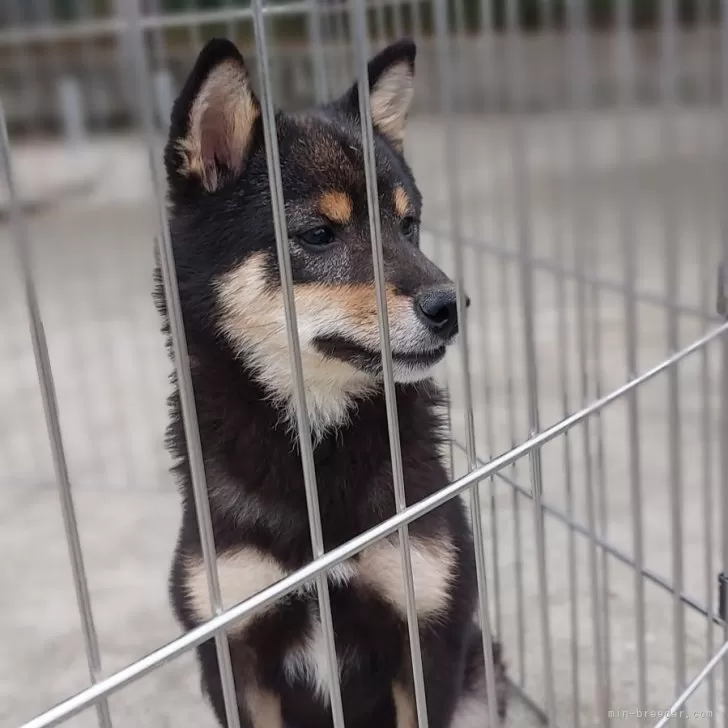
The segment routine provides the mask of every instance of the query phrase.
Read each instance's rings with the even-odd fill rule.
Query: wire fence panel
[[[335,728],[348,725],[346,674],[339,666],[336,589],[357,556],[388,538],[397,546],[388,577],[398,581],[411,687],[410,725],[432,726],[430,673],[417,599],[416,523],[455,497],[464,499],[471,526],[488,709],[478,720],[496,724],[500,674],[492,643],[502,645],[511,690],[506,726],[728,726],[728,496],[728,324],[723,261],[728,261],[728,9],[717,0],[631,2],[627,0],[302,0],[242,3],[237,0],[8,0],[0,9],[0,94],[3,130],[0,235],[0,544],[3,548],[0,671],[0,725],[12,727],[218,725],[202,693],[193,650],[209,642],[220,673],[221,712],[229,726],[247,725],[233,635],[243,622],[306,588],[314,595],[322,686]],[[392,512],[358,535],[329,544],[320,470],[326,467],[306,365],[311,325],[296,290],[297,260],[277,108],[295,113],[335,99],[367,74],[367,59],[405,35],[417,42],[415,90],[403,148],[423,196],[420,249],[454,281],[459,334],[435,377],[447,395],[445,461],[450,481],[417,503],[408,498],[400,371],[394,354],[398,325],[389,302],[386,215],[371,96],[359,94],[355,107],[376,311],[370,333],[382,358],[379,384],[392,490]],[[190,293],[175,261],[163,156],[174,101],[206,41],[223,35],[240,47],[259,101],[270,219],[281,306],[277,327],[290,395],[291,446],[299,458],[311,561],[231,601],[214,501],[219,477],[202,441],[194,372],[198,364],[181,300]],[[210,618],[182,633],[169,607],[169,573],[181,509],[165,441],[172,370],[184,426],[202,589]],[[173,354],[168,357],[152,297],[154,261],[160,262]],[[265,453],[265,438],[248,452]]]

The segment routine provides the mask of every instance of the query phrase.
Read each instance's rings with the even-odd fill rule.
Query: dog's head
[[[274,398],[285,400],[291,393],[291,372],[266,159],[261,110],[239,51],[227,40],[213,40],[203,49],[174,107],[165,158],[171,202],[171,225],[185,318],[192,326],[222,338]],[[281,174],[307,401],[315,426],[325,427],[344,416],[353,399],[377,389],[382,371],[357,84],[334,102],[304,114],[276,114]],[[419,249],[421,197],[402,152],[405,124],[413,94],[415,45],[402,40],[373,57],[368,66],[370,104],[373,124],[387,298],[395,381],[413,382],[429,376],[458,331],[455,286]]]

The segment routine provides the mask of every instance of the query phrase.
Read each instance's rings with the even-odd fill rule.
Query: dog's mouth
[[[314,338],[313,344],[320,353],[326,356],[350,363],[360,369],[376,374],[380,374],[382,370],[382,356],[381,352],[364,347],[348,339],[331,336]],[[392,351],[392,363],[414,370],[423,370],[431,368],[442,360],[445,355],[447,347],[445,343],[435,349],[424,349],[418,352],[408,352],[404,353]]]

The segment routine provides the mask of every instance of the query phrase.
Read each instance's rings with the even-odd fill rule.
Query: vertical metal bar
[[[332,62],[330,57],[331,72],[329,88],[333,94],[339,93],[342,79],[347,71],[347,65],[344,61],[347,57],[348,49],[346,42],[346,30],[345,26],[346,10],[339,8],[339,0],[332,0],[332,4],[327,7],[326,12],[328,20],[328,32],[331,42],[330,49],[334,57]]]
[[[505,375],[506,408],[508,413],[508,435],[510,448],[515,448],[518,442],[516,431],[515,370],[513,333],[514,329],[511,289],[511,278],[510,262],[508,256],[500,256],[499,288],[503,320],[502,330],[503,342],[503,368]],[[525,612],[522,527],[518,491],[511,487],[511,507],[513,519],[513,541],[516,605],[516,637],[518,661],[518,680],[522,687],[526,685],[526,670],[525,647],[528,637]],[[485,83],[494,90],[498,79],[497,70],[502,64],[497,62],[494,46],[495,35],[494,26],[493,0],[481,0],[481,14],[483,22]],[[494,194],[498,195],[493,204],[498,242],[504,246],[508,237],[505,218],[506,196],[501,193],[500,185],[494,185]],[[518,463],[514,462],[511,467],[512,480],[518,481]]]
[[[634,61],[630,23],[630,0],[620,0],[617,7],[617,21],[616,52],[618,95],[618,135],[620,210],[620,226],[625,283],[624,312],[626,339],[626,362],[629,379],[638,375],[637,348],[638,344],[637,323],[638,315],[636,295],[637,251],[634,216],[636,191],[634,178],[629,166],[634,155],[633,145],[629,125],[629,115],[633,101]],[[634,569],[635,613],[638,705],[647,705],[647,672],[644,561],[643,521],[638,391],[634,388],[627,396],[630,481],[633,550],[635,565]],[[647,718],[643,715],[639,721],[644,724]]]
[[[281,174],[275,114],[273,102],[267,39],[261,0],[253,0],[252,8],[254,33],[259,64],[259,74],[262,96],[263,128],[277,252],[284,295],[284,304],[289,354],[293,377],[293,392],[305,487],[313,557],[318,558],[324,554],[324,545],[312,444],[307,407],[296,313]],[[329,674],[330,699],[334,728],[345,728],[339,678],[339,671],[327,577],[323,572],[316,577],[319,613],[325,641]]]
[[[97,634],[94,622],[72,491],[64,449],[58,406],[46,338],[33,277],[28,229],[18,196],[14,176],[4,108],[0,101],[0,165],[9,197],[13,237],[30,324],[30,332],[54,469],[58,487],[66,541],[68,547],[88,666],[92,683],[98,682],[101,677],[101,660]],[[103,698],[96,706],[100,728],[111,728],[111,719],[107,699]]]
[[[712,411],[713,396],[710,363],[710,348],[704,347],[701,351],[701,405],[702,478],[704,545],[705,553],[705,601],[707,612],[705,642],[705,655],[706,663],[712,657],[715,638],[715,592],[714,543],[715,537],[713,523],[715,505],[713,467],[715,450]],[[707,319],[712,315],[714,275],[713,270],[714,264],[710,241],[703,239],[698,242],[700,262],[700,306],[706,320],[703,331],[707,331]],[[708,724],[710,728],[716,726],[716,672],[712,671],[707,675]],[[697,9],[697,30],[701,32],[712,30],[711,13],[712,0],[700,0]],[[704,58],[705,50],[704,45],[695,43],[697,64]],[[705,83],[700,85],[705,99],[710,97],[710,81],[706,74]],[[720,189],[719,181],[710,172],[706,181]],[[699,131],[695,140],[702,149],[702,139]]]
[[[62,58],[57,45],[52,43],[43,43],[36,46],[37,59],[45,59],[48,68],[53,77],[53,87],[55,88],[63,71],[63,67]],[[33,4],[35,18],[40,26],[44,26],[53,25],[54,16],[54,9],[47,0],[30,0],[29,4]],[[40,67],[43,68],[43,61],[41,60]]]
[[[98,63],[98,57],[95,51],[93,40],[85,39],[81,44],[81,53],[84,66],[87,72],[86,77],[88,81],[89,89],[89,110],[92,117],[96,110],[97,85],[95,82],[95,70],[99,69],[102,65]],[[92,8],[89,0],[74,0],[74,7],[76,16],[80,20],[93,18]]]
[[[363,2],[354,1],[352,11],[352,20],[362,135],[362,147],[364,155],[368,213],[372,248],[384,384],[396,512],[401,512],[407,505],[405,492],[399,428],[385,287],[385,279],[375,155],[367,65],[369,54],[366,11]],[[408,526],[402,526],[398,531],[401,558],[403,564],[406,608],[417,718],[419,728],[427,728],[428,724],[424,678],[409,541]]]
[[[403,4],[402,0],[392,0],[392,5],[391,5],[393,17],[393,30],[395,38],[401,38],[403,33],[402,28],[402,16]]]
[[[447,403],[445,419],[445,428],[448,434],[448,475],[451,480],[455,479],[456,475],[455,456],[455,441],[452,426],[452,400],[450,382],[450,376],[446,373],[444,388]]]
[[[420,4],[423,0],[411,0],[412,20],[413,31],[412,32],[413,37],[419,40],[422,40],[424,35],[423,19]]]
[[[484,422],[487,440],[488,460],[493,458],[496,452],[493,395],[493,374],[491,363],[493,358],[490,342],[491,321],[490,306],[487,300],[488,285],[482,279],[478,288],[478,308],[484,319],[481,329],[482,345],[482,359],[484,386]],[[494,477],[489,479],[490,521],[493,574],[493,586],[495,617],[495,632],[502,633],[502,613],[500,575],[500,557],[496,494],[498,481]],[[483,87],[485,94],[493,84],[487,81],[492,79],[495,68],[493,56],[492,28],[490,24],[492,8],[492,0],[481,0],[481,25],[479,30],[483,38],[484,62]],[[481,277],[488,271],[487,263],[488,255],[482,252],[478,257]],[[502,216],[498,210],[500,226],[496,226],[496,236],[500,241],[504,238],[502,226]],[[489,175],[494,175],[493,170],[488,170]]]
[[[165,29],[162,27],[156,27],[151,32],[151,55],[153,60],[152,69],[155,73],[161,73],[165,67],[167,59],[166,45],[165,40]],[[149,4],[150,12],[155,15],[160,14],[160,0],[148,0]]]
[[[490,287],[482,281],[477,290],[479,297],[479,310],[484,319],[481,332],[482,340],[482,365],[484,369],[484,422],[487,440],[488,460],[493,458],[496,452],[493,395],[493,373],[491,368],[492,354],[490,343],[491,320],[490,307],[486,297]],[[491,541],[493,572],[493,586],[495,613],[495,630],[498,635],[502,632],[502,613],[500,575],[500,544],[497,511],[497,479],[493,477],[489,479]],[[484,65],[483,83],[485,95],[494,85],[495,62],[493,50],[493,36],[491,23],[492,13],[492,0],[481,0],[481,22],[480,33],[482,34]],[[502,245],[505,238],[501,206],[492,202],[493,215],[499,217],[495,226],[495,237]],[[486,253],[479,255],[482,276],[488,271]],[[496,175],[493,169],[487,168],[491,179]],[[492,190],[496,189],[497,184],[492,184]]]
[[[681,598],[684,584],[682,510],[683,506],[681,434],[679,404],[679,368],[673,365],[667,373],[669,406],[668,414],[671,510],[671,522],[673,597],[673,625],[675,672],[675,689],[678,694],[684,690],[687,681],[686,662],[686,630],[684,606]],[[661,4],[661,70],[662,120],[661,128],[663,152],[668,159],[674,154],[676,139],[675,121],[676,111],[676,16],[677,8],[675,0],[664,0]],[[674,305],[678,303],[679,267],[679,217],[676,213],[676,201],[671,178],[668,176],[663,212],[666,260],[667,334],[668,356],[679,349],[679,321]],[[685,716],[677,715],[678,726],[685,726]]]
[[[40,123],[41,116],[40,111],[41,107],[40,84],[38,83],[37,60],[32,60],[26,44],[14,44],[11,50],[11,56],[17,69],[21,82],[23,105],[23,121],[29,124],[31,129]],[[23,0],[8,0],[7,11],[9,19],[9,27],[17,26],[19,30],[24,23],[23,7],[28,7],[22,4]]]
[[[588,156],[583,117],[588,91],[588,78],[585,74],[586,62],[584,0],[569,0],[568,6],[569,28],[569,54],[570,64],[573,69],[571,110],[573,131],[572,183],[576,207],[574,218],[574,244],[575,266],[579,275],[577,286],[577,343],[580,361],[580,377],[582,406],[586,406],[589,400],[588,362],[589,354],[588,325],[586,315],[588,304],[585,277],[587,263],[584,248],[588,239],[587,233],[589,222],[585,214],[583,195],[583,164]],[[593,475],[591,459],[591,432],[589,420],[583,422],[584,451],[586,474],[585,478],[588,528],[590,532],[589,561],[595,666],[596,690],[596,704],[600,723],[606,726],[608,719],[608,705],[604,670],[601,602],[599,594],[598,555],[596,541],[596,520]]]
[[[507,258],[503,256],[500,280],[500,295],[503,306],[504,369],[506,373],[506,398],[508,413],[508,432],[511,449],[518,445],[516,429],[515,365],[514,358],[512,291],[510,277],[511,273]],[[528,632],[525,616],[526,610],[524,584],[523,531],[519,499],[517,489],[511,488],[511,506],[513,517],[513,538],[516,603],[517,647],[519,666],[519,683],[525,687],[527,677],[525,656]],[[511,467],[512,479],[518,480],[518,466],[515,461]]]
[[[495,424],[493,414],[493,373],[491,368],[492,352],[489,343],[490,330],[489,321],[489,305],[486,299],[487,286],[481,280],[481,285],[476,287],[477,303],[482,316],[487,317],[481,330],[482,344],[481,352],[482,358],[484,389],[484,402],[483,411],[487,442],[487,458],[489,462],[495,455]],[[495,614],[495,630],[498,635],[502,632],[502,618],[500,576],[499,538],[497,513],[496,486],[497,480],[492,476],[489,480],[491,542],[493,572],[493,587]],[[478,256],[481,276],[488,269],[483,265],[488,256],[484,254]]]
[[[728,573],[728,337],[724,334],[721,338],[721,379],[720,404],[721,408],[720,457],[720,500],[722,541],[721,546],[722,573]],[[722,0],[720,7],[721,99],[722,137],[721,189],[724,195],[728,192],[728,0]],[[728,207],[722,204],[720,212],[721,237],[723,266],[728,262]],[[728,659],[723,658],[723,684],[722,689],[723,723],[724,728],[728,728]],[[728,643],[728,620],[724,620],[723,640]],[[725,295],[725,267],[719,294]]]
[[[611,662],[609,563],[609,554],[602,548],[600,562],[601,616],[602,620],[601,627],[605,706],[612,705]],[[593,432],[595,437],[596,463],[595,481],[597,494],[596,505],[599,535],[603,542],[607,542],[609,521],[605,467],[605,451],[604,444],[606,440],[603,412],[595,414]],[[591,314],[591,346],[592,356],[595,363],[594,369],[592,398],[599,400],[603,395],[602,377],[603,373],[602,338],[603,334],[601,288],[597,283],[591,286],[588,309]],[[582,28],[584,73],[589,82],[585,84],[585,92],[593,87],[593,70],[588,19],[583,17],[584,28]],[[588,245],[588,254],[589,264],[595,274],[598,274],[600,262],[600,247],[595,238],[575,241],[577,245]],[[606,725],[611,725],[612,721],[608,709],[603,720]],[[590,162],[586,156],[582,162],[586,165]],[[589,103],[586,97],[583,102]]]
[[[199,23],[195,22],[188,23],[188,31],[192,53],[196,55],[200,51],[202,42]],[[187,8],[191,11],[195,11],[195,0],[187,0]]]
[[[454,79],[452,68],[452,52],[448,27],[447,6],[444,0],[438,0],[435,5],[435,20],[440,98],[440,111],[444,118],[446,173],[448,184],[448,197],[452,236],[455,243],[455,258],[457,297],[456,302],[459,322],[459,343],[463,369],[463,381],[465,400],[466,451],[469,472],[477,467],[477,460],[467,319],[465,285],[464,246],[461,224],[462,220],[460,182],[458,175],[459,164],[459,148],[453,123],[452,83]],[[493,654],[486,571],[486,561],[479,482],[470,488],[470,504],[473,533],[479,601],[479,615],[483,645],[490,725],[496,726],[498,722]]]
[[[453,6],[453,17],[452,30],[448,33],[448,37],[453,38],[457,47],[457,41],[462,39],[465,29],[465,15],[464,0],[452,0]],[[446,20],[447,20],[447,6],[445,3],[444,7]]]
[[[701,352],[701,409],[702,471],[703,517],[706,585],[705,600],[707,611],[705,643],[706,659],[710,657],[713,647],[715,631],[715,576],[713,551],[714,545],[713,519],[714,515],[713,476],[713,465],[714,449],[713,444],[714,430],[711,415],[711,411],[713,399],[709,351],[706,346]],[[711,672],[707,678],[707,687],[709,711],[709,724],[711,728],[715,725],[716,709],[716,696],[715,673]],[[703,291],[706,314],[708,313],[708,299],[705,294],[710,293],[712,280],[705,275],[701,283]]]
[[[236,21],[232,19],[229,19],[226,25],[226,32],[229,40],[236,42],[237,29],[238,25]],[[226,8],[234,9],[235,4],[235,0],[224,0]],[[156,3],[160,0],[155,0]]]
[[[576,554],[576,534],[574,528],[569,528],[567,538],[569,599],[570,605],[572,696],[573,724],[577,728],[581,725],[580,704],[579,635],[580,629],[578,591],[578,572]],[[556,277],[558,312],[557,335],[559,353],[559,384],[561,392],[562,417],[566,418],[571,412],[571,400],[569,392],[572,379],[570,359],[569,317],[568,312],[569,304],[565,275],[557,272]],[[567,517],[570,522],[574,522],[574,503],[572,462],[570,433],[566,432],[563,438],[563,459]],[[554,34],[555,18],[553,0],[541,0],[541,8],[544,27],[544,32],[548,34],[548,46],[554,57],[558,57],[557,41]],[[567,267],[567,257],[565,233],[558,216],[554,213],[553,220],[554,254],[562,267]],[[554,144],[561,146],[559,134],[555,134]],[[555,75],[550,91],[556,93]],[[554,199],[553,206],[558,210],[559,203]],[[555,131],[560,131],[560,122],[557,121]]]
[[[204,459],[198,426],[196,409],[172,245],[167,216],[162,172],[160,168],[161,157],[154,125],[153,86],[147,63],[144,34],[139,0],[121,4],[128,26],[128,44],[138,96],[140,116],[149,156],[150,171],[158,214],[161,243],[158,247],[160,265],[163,279],[183,421],[184,430],[205,572],[212,611],[216,616],[224,610],[220,589],[214,538],[207,487]],[[222,691],[228,728],[240,728],[240,723],[234,678],[227,635],[222,632],[215,635],[215,643],[220,673]]]
[[[320,0],[309,0],[310,7],[307,17],[309,41],[312,55],[312,61],[314,81],[314,87],[316,103],[322,103],[327,99],[328,91],[324,53]]]
[[[510,83],[514,101],[514,118],[511,127],[511,150],[516,210],[517,235],[520,259],[519,273],[524,333],[524,344],[527,385],[529,427],[531,436],[540,432],[539,411],[538,376],[536,366],[534,285],[533,274],[533,241],[531,232],[529,186],[527,178],[527,138],[523,128],[523,74],[520,37],[516,4],[510,2],[507,7],[508,48]],[[545,712],[550,726],[556,723],[552,649],[550,623],[548,577],[545,554],[546,550],[543,509],[541,500],[543,491],[541,453],[539,447],[529,453],[531,477],[533,520],[535,536],[539,596],[539,610],[542,638],[543,677],[546,707]]]

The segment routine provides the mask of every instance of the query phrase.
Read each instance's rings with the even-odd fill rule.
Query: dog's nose
[[[447,340],[453,337],[458,331],[458,319],[455,286],[449,285],[423,291],[415,297],[415,309],[421,321],[429,328],[431,332],[442,338]]]

